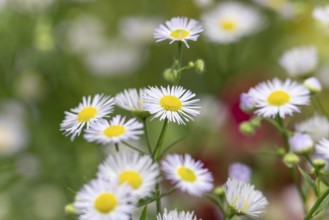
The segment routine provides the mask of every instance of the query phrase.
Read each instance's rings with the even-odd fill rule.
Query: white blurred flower
[[[1,193],[0,196],[0,219],[7,219],[9,214],[10,214],[10,213],[12,206],[10,199],[9,199],[7,194]]]
[[[326,66],[322,66],[317,70],[316,75],[321,82],[321,84],[325,87],[329,87],[329,65],[324,65]]]
[[[255,103],[256,105],[254,97],[251,94],[250,96],[250,91],[246,92],[248,93],[242,93],[240,96],[240,109],[244,111],[245,112],[249,112],[254,110],[256,106],[255,107]]]
[[[314,146],[314,142],[311,137],[307,134],[296,132],[293,136],[289,138],[289,145],[292,151],[299,154],[309,153],[313,150]]]
[[[199,7],[202,8],[211,6],[215,1],[213,0],[194,0],[194,4]]]
[[[27,138],[28,138],[26,129],[24,124],[23,121],[18,118],[14,117],[16,118],[6,115],[0,115],[0,155],[11,155],[19,151],[26,146],[27,142]]]
[[[305,80],[304,81],[303,83],[306,88],[312,93],[316,93],[321,92],[322,88],[320,81],[316,78],[314,77],[310,77]]]
[[[4,8],[5,8],[8,3],[8,0],[0,0],[0,10]]]
[[[27,178],[32,178],[37,176],[40,172],[40,162],[36,156],[31,154],[26,154],[19,156],[16,160],[16,164],[17,170],[21,175]]]
[[[85,60],[86,64],[89,69],[91,74],[102,76],[108,76],[112,75],[123,76],[123,74],[130,74],[137,70],[141,66],[145,59],[145,55],[141,49],[137,47],[117,46],[112,47],[107,47],[95,52],[90,53],[86,56]]]
[[[315,151],[317,155],[326,160],[329,160],[329,140],[327,139],[321,139],[315,147]]]
[[[149,43],[153,42],[153,32],[156,27],[161,23],[160,19],[155,17],[145,17],[139,16],[141,17],[124,17],[119,23],[119,31],[123,38],[128,41],[134,43],[144,44],[145,43]]]
[[[189,212],[182,211],[178,212],[177,210],[168,211],[166,208],[163,213],[164,214],[160,214],[160,212],[157,216],[157,220],[198,220],[193,211]]]
[[[293,48],[287,51],[283,54],[279,60],[279,63],[282,68],[286,71],[289,76],[294,77],[304,76],[309,74],[313,72],[316,68],[318,63],[318,59],[317,50],[315,47],[311,46],[307,46],[303,47],[299,47]]]
[[[10,6],[16,9],[31,12],[43,12],[50,8],[53,4],[54,4],[55,0],[11,0],[8,2],[10,5]]]
[[[252,0],[256,3],[264,7],[270,8],[271,9],[277,12],[284,18],[289,19],[295,17],[296,13],[296,8],[292,2],[288,0]]]
[[[295,125],[295,130],[299,132],[309,134],[313,139],[316,142],[322,139],[323,138],[329,138],[329,122],[327,118],[326,117],[315,114],[314,116]]]
[[[66,35],[66,43],[69,50],[75,53],[87,53],[100,50],[107,44],[107,40],[104,32],[104,26],[102,22],[97,18],[93,16],[85,16],[87,15],[79,17],[67,24]]]
[[[314,9],[312,15],[313,13],[313,18],[317,20],[323,24],[327,26],[329,26],[329,5],[325,5],[327,6],[319,7],[318,7]]]
[[[228,177],[231,179],[235,179],[240,181],[249,182],[250,182],[252,171],[249,166],[246,165],[242,163],[236,163],[238,162],[231,164],[228,169]]]
[[[216,8],[207,13],[203,15],[202,19],[205,26],[205,34],[211,42],[222,43],[226,44],[239,41],[243,37],[250,35],[260,29],[263,19],[257,9],[234,1],[230,2],[228,1],[219,4]]]

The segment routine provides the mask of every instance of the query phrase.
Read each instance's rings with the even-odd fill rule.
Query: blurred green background
[[[166,85],[161,73],[173,63],[173,56],[177,56],[177,45],[166,42],[154,43],[153,30],[159,24],[175,16],[185,16],[198,19],[218,2],[214,0],[142,0],[138,1],[120,0],[0,0],[0,185],[0,220],[52,220],[77,219],[64,214],[64,206],[74,200],[75,193],[85,183],[94,177],[99,163],[111,152],[113,146],[104,147],[85,141],[81,136],[72,142],[59,131],[59,126],[64,117],[64,112],[76,106],[84,96],[102,93],[113,96],[126,88],[138,88],[153,85]],[[200,58],[206,62],[205,74],[198,75],[191,71],[184,73],[181,82],[182,86],[196,93],[205,106],[203,114],[193,123],[183,126],[170,124],[167,139],[168,143],[183,136],[188,135],[172,152],[188,152],[203,160],[215,176],[217,186],[227,179],[227,166],[234,161],[243,161],[254,169],[253,182],[265,191],[271,203],[267,219],[294,219],[293,207],[288,210],[282,202],[287,194],[291,193],[289,173],[273,155],[259,153],[261,147],[269,148],[281,142],[270,127],[265,124],[255,137],[246,137],[239,133],[238,124],[249,117],[238,109],[239,95],[258,82],[276,76],[283,78],[287,77],[276,61],[285,50],[295,46],[314,45],[318,48],[321,67],[328,64],[329,52],[328,35],[311,17],[312,8],[323,1],[294,1],[294,15],[286,18],[280,14],[280,8],[262,7],[250,1],[242,1],[260,10],[264,18],[263,28],[252,36],[241,39],[238,43],[223,45],[211,43],[202,35],[197,42],[190,42],[190,49],[183,48],[183,63]],[[210,203],[204,199],[197,201],[177,193],[183,201],[175,200],[175,205],[196,210],[201,219],[220,219]],[[157,137],[160,123],[155,120],[150,124],[152,137]],[[320,76],[325,87],[329,85],[328,71]],[[326,89],[321,96],[325,101],[329,96]],[[305,115],[311,115],[311,111],[306,108]],[[116,113],[127,114],[117,109]],[[279,172],[273,173],[268,171],[274,169]]]

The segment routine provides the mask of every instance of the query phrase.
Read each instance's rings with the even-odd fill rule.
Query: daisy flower
[[[203,168],[204,164],[200,161],[195,161],[189,154],[182,155],[172,154],[174,155],[169,155],[161,162],[162,168],[168,180],[170,180],[174,186],[184,192],[186,192],[194,196],[202,196],[203,193],[211,191],[213,187],[213,178],[211,174],[207,168]]]
[[[90,124],[99,120],[100,119],[108,116],[108,114],[112,113],[114,104],[114,99],[109,97],[102,94],[97,94],[92,98],[91,96],[83,97],[82,102],[76,107],[71,109],[70,112],[66,111],[65,114],[65,118],[60,126],[65,135],[71,135],[72,142],[76,136],[79,136],[82,130],[85,126],[89,129]]]
[[[105,145],[111,143],[118,143],[124,141],[132,140],[136,140],[144,133],[142,129],[143,128],[143,124],[139,122],[134,118],[127,121],[126,122],[126,118],[119,115],[114,116],[110,122],[104,119],[98,121],[91,124],[89,128],[85,130],[84,138],[89,142],[96,142]]]
[[[318,60],[317,51],[315,47],[311,46],[306,46],[308,47],[299,47],[291,49],[287,51],[283,54],[279,60],[279,63],[282,68],[292,77],[296,77],[303,76],[307,75],[314,71],[317,66],[318,62]]]
[[[74,205],[76,209],[79,216],[79,220],[129,220],[131,215],[135,209],[135,205],[136,199],[132,196],[131,192],[131,188],[127,184],[121,185],[99,179],[96,179],[85,185],[78,193]]]
[[[193,211],[189,212],[182,211],[178,212],[177,210],[167,211],[169,210],[165,209],[163,214],[161,216],[160,212],[157,216],[157,220],[198,220]]]
[[[290,80],[289,79],[284,82],[280,81],[280,80],[276,78],[271,81],[264,82],[260,83],[250,90],[250,94],[254,97],[255,101],[256,110],[256,114],[260,115],[264,117],[270,117],[274,118],[278,114],[282,119],[287,115],[291,115],[295,112],[300,112],[298,106],[303,105],[309,104],[310,97],[309,90],[304,86]]]
[[[329,138],[329,122],[327,118],[323,116],[316,114],[314,116],[306,120],[296,124],[295,126],[295,130],[301,133],[305,133],[311,136],[312,138],[315,142],[319,141],[324,138]]]
[[[199,99],[193,99],[195,96],[195,94],[179,86],[166,87],[150,87],[145,90],[144,97],[144,108],[152,114],[154,114],[153,118],[160,118],[160,120],[167,119],[171,122],[174,122],[180,124],[184,124],[195,116],[200,114],[200,106],[196,105],[197,102],[199,102]]]
[[[146,111],[143,106],[144,101],[143,98],[144,89],[138,89],[140,90],[134,89],[127,89],[120,93],[115,96],[115,101],[116,105],[123,109],[130,111],[137,116],[142,116],[140,117],[145,118],[149,116],[149,112]]]
[[[316,154],[322,158],[327,159],[325,160],[329,160],[329,140],[327,139],[323,139],[317,144],[316,144],[315,148]]]
[[[238,214],[241,214],[254,217],[258,217],[264,210],[268,203],[267,199],[264,196],[260,191],[254,189],[254,186],[247,182],[234,179],[228,179],[224,186],[224,188],[226,199],[230,207],[235,210]]]
[[[226,44],[239,41],[243,37],[247,36],[255,32],[260,29],[263,20],[260,14],[256,9],[237,2],[225,2],[220,4],[213,10],[203,15],[202,19],[205,26],[205,34],[211,42],[222,43]]]
[[[154,187],[158,180],[160,173],[158,165],[154,163],[151,157],[147,155],[142,156],[135,152],[131,153],[124,153],[120,152],[109,156],[104,163],[99,166],[98,177],[102,179],[109,180],[116,180],[120,184],[127,183],[131,186],[133,195],[139,198],[147,197],[153,191]]]
[[[325,25],[329,26],[329,5],[327,5],[323,7],[318,7],[313,10],[313,18],[314,18]]]
[[[183,42],[189,49],[189,45],[187,44],[187,40],[190,40],[195,41],[198,39],[199,35],[203,30],[201,24],[197,21],[193,19],[189,19],[185,17],[175,17],[170,20],[171,21],[166,21],[165,25],[161,25],[157,28],[155,29],[154,33],[154,37],[158,43],[159,42],[165,40],[170,40],[170,44],[176,41],[180,41]]]

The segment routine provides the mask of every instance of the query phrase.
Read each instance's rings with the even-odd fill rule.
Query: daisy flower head
[[[96,142],[104,145],[112,143],[116,144],[117,143],[130,140],[138,140],[139,136],[143,134],[143,124],[139,122],[134,118],[126,120],[126,118],[119,115],[114,116],[109,123],[106,119],[99,120],[91,124],[89,128],[85,130],[84,138],[89,142]]]
[[[199,35],[203,30],[203,28],[201,24],[197,21],[193,19],[190,19],[186,17],[175,17],[170,20],[166,21],[165,25],[161,25],[157,28],[155,29],[154,33],[154,37],[158,43],[159,42],[165,40],[170,40],[170,44],[176,41],[178,41],[183,42],[189,49],[189,45],[187,44],[187,40],[190,40],[195,41],[198,39]]]
[[[327,6],[319,7],[318,7],[314,9],[312,15],[313,13],[313,18],[317,20],[327,26],[329,26],[329,5],[325,5]]]
[[[278,115],[283,118],[287,115],[291,115],[295,112],[300,112],[298,106],[305,105],[309,104],[310,97],[309,90],[304,86],[288,79],[283,82],[276,78],[271,81],[268,81],[260,83],[250,90],[250,94],[255,98],[255,103],[256,109],[255,113],[266,118],[272,117],[273,118]]]
[[[317,145],[316,143],[315,150],[316,154],[322,158],[327,159],[325,160],[329,160],[329,140],[327,139],[322,139],[322,141],[321,139]]]
[[[144,108],[152,114],[154,114],[153,118],[160,118],[160,120],[168,119],[168,121],[180,124],[184,124],[188,121],[193,119],[193,117],[200,114],[200,106],[198,105],[199,99],[194,99],[195,94],[188,90],[186,90],[180,86],[168,86],[167,88],[163,87],[150,87],[144,91]]]
[[[324,138],[329,138],[329,122],[327,118],[318,114],[315,114],[314,116],[310,118],[295,125],[295,130],[301,133],[304,133],[310,135],[315,142],[319,141]]]
[[[195,161],[189,154],[182,155],[172,154],[174,155],[169,155],[161,162],[162,168],[165,174],[167,179],[171,181],[176,187],[182,191],[194,196],[202,196],[203,193],[211,191],[213,187],[213,177],[211,173],[210,173],[208,169],[204,168],[204,164],[200,161]]]
[[[131,188],[127,184],[121,185],[116,184],[112,182],[105,181],[101,179],[95,179],[87,184],[78,192],[74,206],[76,209],[79,216],[79,220],[129,220],[131,215],[135,208],[136,199],[131,193]]]
[[[69,111],[65,111],[65,118],[62,122],[60,126],[65,135],[71,135],[72,142],[76,136],[79,136],[82,130],[86,125],[87,129],[92,123],[97,121],[100,119],[108,116],[108,114],[112,113],[114,105],[114,99],[109,96],[106,96],[102,94],[97,94],[92,98],[91,96],[83,97],[82,101],[77,107],[73,108]]]
[[[224,186],[225,196],[227,201],[229,205],[235,212],[245,215],[254,217],[258,217],[264,210],[268,203],[267,199],[264,196],[259,190],[255,190],[254,186],[247,182],[234,179],[228,179]]]
[[[289,76],[294,77],[302,77],[306,75],[308,75],[314,71],[317,66],[318,62],[318,57],[316,48],[312,46],[308,46],[304,47],[299,47],[293,48],[287,51],[283,54],[279,60],[279,63],[282,68],[287,72]]]
[[[134,89],[127,89],[122,92],[116,95],[115,97],[115,101],[116,105],[123,109],[130,111],[135,115],[137,116],[141,116],[142,118],[146,118],[149,116],[149,112],[146,111],[143,106],[144,101],[143,98],[144,89],[138,89],[140,90]]]
[[[163,214],[161,216],[160,212],[157,216],[157,220],[198,220],[193,211],[189,212],[182,211],[178,212],[177,210],[167,211],[169,210],[165,209]]]
[[[154,163],[151,157],[147,155],[142,156],[135,152],[124,153],[120,152],[109,156],[99,167],[98,176],[99,178],[107,180],[116,180],[118,184],[122,184],[127,183],[132,189],[132,193],[135,197],[142,198],[148,196],[154,189],[155,185],[158,181],[158,179],[160,172],[158,165]]]
[[[263,19],[258,10],[252,7],[234,1],[232,2],[227,1],[219,4],[216,8],[205,14],[202,19],[205,26],[205,34],[210,41],[218,43],[227,44],[239,41],[243,37],[250,35],[261,28]]]

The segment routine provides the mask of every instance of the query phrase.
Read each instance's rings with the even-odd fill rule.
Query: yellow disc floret
[[[268,96],[267,101],[270,105],[277,106],[281,106],[289,102],[290,100],[290,96],[287,92],[280,90],[278,90],[273,92]]]
[[[183,40],[187,38],[190,34],[190,32],[186,30],[182,29],[179,29],[172,31],[170,34],[171,37],[177,40]]]
[[[178,111],[182,109],[182,103],[180,99],[179,99],[175,96],[168,95],[163,97],[160,100],[160,104],[165,110],[170,111]]]
[[[95,209],[102,213],[108,213],[112,211],[116,207],[118,202],[117,201],[116,197],[111,193],[104,193],[100,195],[95,199],[94,205]]]
[[[127,182],[132,188],[137,189],[140,187],[143,181],[141,175],[138,173],[134,171],[129,171],[129,170],[121,173],[119,177],[120,184]]]
[[[90,107],[86,107],[80,111],[77,117],[78,117],[78,121],[81,122],[87,122],[91,119],[95,117],[97,113],[97,109],[94,107],[88,106]]]
[[[219,25],[220,25],[221,28],[227,31],[235,31],[233,30],[237,29],[237,25],[235,21],[230,19],[225,20],[221,21]]]
[[[111,137],[116,137],[120,136],[125,133],[126,130],[124,126],[118,125],[113,125],[108,127],[104,130],[103,134],[107,136],[108,137],[113,138]]]
[[[197,177],[194,172],[190,169],[186,167],[180,167],[177,172],[181,179],[188,182],[195,182],[197,178]]]

